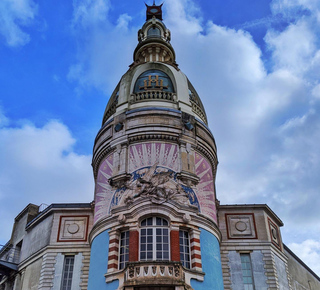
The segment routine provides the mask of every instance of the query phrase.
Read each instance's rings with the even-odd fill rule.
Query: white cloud
[[[93,86],[103,91],[110,93],[115,87],[121,76],[132,61],[131,55],[137,39],[136,34],[137,28],[128,27],[132,19],[128,14],[119,15],[116,24],[112,24],[109,20],[108,12],[110,9],[110,2],[105,0],[94,1],[92,0],[75,0],[74,5],[73,28],[74,34],[78,44],[77,53],[77,57],[78,61],[70,66],[68,76],[69,80],[77,82],[80,87]]]
[[[309,239],[307,240],[306,240],[301,243],[290,243],[288,246],[296,255],[316,273],[320,273],[320,266],[319,262],[320,258],[320,242],[315,240]]]
[[[30,123],[19,127],[5,127],[0,129],[0,160],[2,161],[0,165],[0,201],[1,239],[9,238],[14,218],[28,203],[33,203],[39,205],[43,203],[47,204],[63,202],[91,202],[93,199],[93,179],[91,165],[91,156],[78,154],[73,151],[73,147],[76,141],[72,136],[67,127],[59,121],[52,120],[40,128]],[[4,240],[0,244],[7,242]]]
[[[313,32],[310,28],[307,21],[300,20],[295,24],[291,24],[287,27],[285,31],[281,32],[269,31],[266,36],[266,41],[270,47],[273,53],[274,62],[277,68],[284,68],[289,69],[293,71],[298,74],[304,73],[309,67],[316,51],[316,45],[315,47],[316,37]]]
[[[164,7],[166,14],[166,20],[165,18],[167,24],[173,23],[177,32],[185,34],[191,34],[189,35],[200,33],[203,31],[202,24],[202,20],[200,16],[199,18],[200,9],[195,3],[194,1],[190,0],[181,0],[177,1],[168,1]],[[170,27],[171,30],[171,24]]]
[[[273,0],[271,4],[271,8],[274,14],[281,13],[287,14],[301,10],[301,8],[307,9],[311,11],[312,12],[316,12],[320,8],[320,4],[318,0]]]
[[[26,44],[30,41],[30,36],[28,33],[24,32],[22,27],[28,26],[32,24],[37,14],[37,6],[33,0],[2,0],[0,3],[0,33],[5,39],[7,45],[13,47],[22,46]]]
[[[1,128],[8,125],[9,123],[9,119],[5,116],[1,107],[0,108],[0,128]]]
[[[129,30],[128,29],[129,22],[132,20],[132,17],[131,17],[127,14],[124,14],[120,15],[117,21],[117,29]]]
[[[81,26],[85,28],[98,24],[106,20],[107,14],[108,13],[110,4],[108,0],[73,0],[73,4],[74,10],[73,15],[73,19],[72,23],[74,27]]]

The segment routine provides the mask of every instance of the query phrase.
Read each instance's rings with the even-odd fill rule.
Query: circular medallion
[[[74,223],[72,224],[70,224],[67,229],[67,230],[70,234],[74,234],[78,232],[80,228],[78,224]]]
[[[238,221],[235,225],[236,229],[241,232],[245,231],[247,229],[247,225],[246,223],[242,221]]]
[[[274,239],[277,239],[277,231],[276,230],[272,228],[271,230],[272,236]]]
[[[150,12],[153,13],[157,13],[158,11],[158,9],[154,8],[150,9]]]

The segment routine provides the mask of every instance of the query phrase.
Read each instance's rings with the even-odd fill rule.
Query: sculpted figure
[[[180,183],[174,180],[174,173],[171,171],[163,171],[157,172],[158,163],[156,163],[148,169],[147,168],[145,173],[135,180],[132,179],[125,184],[125,190],[119,193],[117,197],[120,200],[117,205],[128,205],[132,203],[136,198],[142,197],[149,198],[153,202],[159,204],[163,203],[169,200],[172,200],[178,203],[186,205],[190,205],[190,203],[188,195],[183,188]]]

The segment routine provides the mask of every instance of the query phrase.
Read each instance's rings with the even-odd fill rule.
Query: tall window
[[[74,256],[65,256],[64,260],[64,264],[62,276],[61,290],[71,290],[72,283],[72,279],[74,266]]]
[[[242,272],[244,287],[245,290],[254,290],[253,275],[252,270],[252,266],[250,256],[250,254],[240,254],[241,260]]]
[[[168,223],[165,219],[157,217],[150,217],[145,219],[141,222],[140,245],[140,260],[169,260],[169,227]]]
[[[187,267],[185,268],[190,268],[190,254],[189,237],[189,233],[186,231],[180,230],[179,233],[180,254],[180,260],[183,266]]]
[[[123,269],[126,265],[129,260],[129,231],[126,231],[121,233],[120,242],[119,262],[119,269]]]

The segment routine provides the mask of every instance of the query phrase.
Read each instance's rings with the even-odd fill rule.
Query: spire
[[[160,5],[156,5],[154,0],[152,6],[150,6],[145,3],[146,7],[146,15],[147,19],[143,26],[138,32],[138,40],[139,42],[134,52],[134,63],[130,66],[148,62],[161,62],[168,63],[176,67],[177,67],[175,60],[175,53],[173,48],[170,43],[171,35],[170,30],[166,28],[165,24],[162,21],[162,7],[163,3]]]
[[[155,4],[155,0],[154,1],[152,6],[145,4],[147,8],[146,15],[146,21],[152,19],[154,17],[162,21],[162,7],[163,3],[160,5],[159,6]]]

